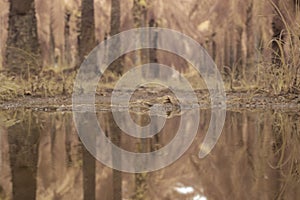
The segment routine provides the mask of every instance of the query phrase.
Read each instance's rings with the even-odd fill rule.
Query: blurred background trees
[[[224,74],[235,80],[257,79],[258,74],[254,75],[260,65],[280,66],[289,64],[294,66],[293,73],[297,74],[299,70],[298,63],[295,59],[300,56],[295,47],[299,44],[299,4],[299,0],[275,0],[271,1],[249,0],[241,1],[235,0],[231,1],[217,0],[206,1],[188,0],[183,1],[159,0],[148,1],[140,0],[121,1],[115,0],[75,0],[55,1],[29,0],[24,1],[16,0],[1,2],[1,24],[4,28],[1,32],[1,53],[4,69],[19,70],[23,71],[28,68],[37,70],[41,67],[72,68],[79,65],[83,59],[96,44],[104,39],[121,31],[143,26],[149,26],[149,21],[154,20],[158,27],[169,28],[180,31],[190,36],[204,46]],[[158,53],[157,60],[174,67],[180,71],[184,71],[187,65],[183,64],[178,65],[176,61]],[[120,74],[125,70],[117,68],[112,71]]]

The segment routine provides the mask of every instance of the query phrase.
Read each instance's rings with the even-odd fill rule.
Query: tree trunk
[[[96,43],[95,38],[95,29],[94,10],[94,0],[82,0],[82,7],[81,20],[81,24],[79,40],[79,57],[80,61],[79,65],[83,62],[86,56],[90,53],[93,48],[95,48]]]
[[[155,48],[147,50],[149,51],[149,63],[158,63],[157,52],[157,48],[156,50],[158,43],[158,33],[154,33],[154,35],[149,34],[149,41]],[[149,27],[158,27],[158,25],[156,21],[152,18],[149,22]],[[152,69],[153,74],[149,74],[152,78],[157,77],[159,77],[159,71],[158,69],[154,71]]]
[[[243,78],[243,62],[242,45],[242,40],[243,28],[239,26],[236,29],[237,33],[236,34],[237,37],[236,38],[236,70],[235,79],[240,80]]]
[[[37,30],[37,23],[35,13],[35,5],[34,0],[10,0],[9,19],[9,23],[7,44],[6,55],[6,60],[5,64],[8,69],[12,72],[29,76],[31,72],[32,73],[38,73],[41,68],[40,59],[40,49],[38,41]]]
[[[253,65],[254,65],[255,60],[254,55],[254,46],[255,48],[254,41],[254,35],[255,33],[253,29],[253,1],[250,1],[250,3],[246,11],[246,29],[247,41],[246,60],[246,70],[247,70]]]
[[[80,33],[78,42],[78,46],[79,52],[78,51],[79,58],[79,62],[77,66],[78,68],[91,51],[96,47],[95,30],[94,4],[94,0],[82,0],[81,10]],[[88,199],[95,200],[95,189],[96,185],[95,178],[96,166],[94,157],[86,150],[83,145],[83,172],[84,200]],[[98,71],[96,67],[94,73]],[[92,63],[97,67],[96,63]],[[94,138],[91,140],[94,141]]]
[[[120,25],[120,0],[111,0],[111,20],[110,27],[111,25],[110,35],[112,36],[119,33]]]
[[[120,30],[120,0],[111,0],[111,14],[110,31],[110,35],[112,36],[118,34]],[[119,75],[121,75],[123,71],[122,60],[122,58],[118,58],[110,67],[110,70],[116,74]],[[121,45],[116,44],[112,45],[115,48],[108,51],[114,51],[114,53],[117,53],[121,50],[117,48]]]
[[[279,67],[283,64],[282,61],[283,52],[284,36],[284,31],[285,27],[280,15],[276,9],[276,7],[279,8],[278,6],[279,6],[278,0],[274,2],[275,8],[275,14],[272,20],[272,29],[273,33],[272,38],[272,51],[273,49],[272,56],[272,62],[275,66]]]
[[[229,58],[229,46],[228,42],[229,44],[228,39],[229,41],[228,33],[229,32],[225,31],[224,36],[224,47],[223,51],[224,49],[223,56],[224,54],[223,61],[225,66],[230,67]]]
[[[234,36],[234,32],[231,30],[229,30],[229,67],[233,70],[235,63],[235,58],[234,43],[235,39]],[[231,27],[230,27],[231,29],[233,28]]]
[[[67,9],[65,11],[65,25],[64,30],[65,46],[65,50],[64,65],[68,66],[68,67],[70,66],[72,62],[71,45],[70,37],[71,33],[70,26],[71,15],[71,11]]]
[[[63,20],[65,7],[63,1],[57,0],[52,0],[51,4],[50,17],[50,31],[53,48],[51,54],[52,54],[51,65],[55,67],[59,67],[61,68],[64,62],[64,58],[65,48],[64,50],[65,43],[64,32],[65,20]]]
[[[148,14],[147,5],[147,1],[145,0],[134,0],[132,11],[135,29],[136,28],[146,27],[147,25],[147,12]],[[149,63],[149,50],[147,49],[142,49],[136,51],[135,61],[134,62],[136,66]],[[149,40],[148,35],[140,35],[141,41],[145,42],[149,42]],[[147,77],[148,76],[146,73],[142,73],[143,77]],[[136,46],[140,46],[141,45],[137,43]]]

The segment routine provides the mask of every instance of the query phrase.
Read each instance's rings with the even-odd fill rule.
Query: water
[[[217,144],[209,155],[203,159],[198,158],[200,147],[210,119],[210,110],[201,110],[198,133],[195,140],[185,154],[173,164],[158,171],[140,174],[123,173],[109,168],[94,159],[83,146],[76,132],[71,112],[41,112],[28,109],[16,109],[18,110],[0,112],[0,170],[0,199],[28,200],[35,199],[99,199],[103,200],[118,199],[149,199],[153,200],[182,199],[201,200],[224,199],[297,199],[300,195],[300,112],[273,110],[247,110],[227,111],[226,120],[222,134]],[[151,139],[139,140],[123,134],[115,139],[112,133],[121,132],[112,121],[112,114],[104,111],[97,114],[100,123],[107,135],[116,144],[127,150],[136,152],[157,150],[171,141],[178,126],[179,116],[170,117],[161,133]],[[133,120],[141,124],[148,124],[149,117],[136,113],[132,113]]]

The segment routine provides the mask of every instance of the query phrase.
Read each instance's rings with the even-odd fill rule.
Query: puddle
[[[169,166],[154,172],[138,174],[123,173],[109,168],[94,159],[83,146],[78,136],[74,125],[72,111],[45,112],[19,108],[12,110],[0,111],[0,199],[86,199],[90,200],[97,199],[105,200],[116,199],[147,199],[151,200],[178,199],[204,200],[215,199],[295,199],[300,196],[300,113],[281,110],[243,110],[227,111],[226,119],[222,134],[213,150],[203,159],[198,158],[201,143],[207,130],[210,118],[210,110],[201,110],[198,133],[189,149],[177,160]],[[97,111],[98,120],[106,135],[117,145],[128,151],[137,152],[148,152],[157,150],[168,144],[175,135],[180,119],[179,115],[169,116],[162,131],[151,138],[140,140],[121,132],[112,119],[112,114],[106,111]],[[141,113],[132,113],[131,116],[135,122],[144,125],[149,123],[149,117]],[[122,133],[119,137],[115,137],[115,133]],[[102,149],[109,154],[109,149]]]

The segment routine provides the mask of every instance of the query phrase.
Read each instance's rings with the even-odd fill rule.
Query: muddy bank
[[[269,109],[300,110],[300,96],[296,94],[277,95],[277,96],[272,95],[262,92],[255,93],[255,94],[247,92],[226,92],[226,103],[227,109],[233,110],[238,109]],[[133,91],[122,91],[118,93],[119,97],[117,98],[124,98],[125,94],[132,93],[129,106],[131,109],[140,108],[147,110],[155,104],[159,104],[164,105],[167,110],[174,110],[178,109],[179,105],[178,101],[173,93],[167,89],[157,90],[143,88]],[[0,105],[0,109],[10,109],[23,108],[44,111],[72,111],[72,96],[61,96],[46,98],[42,98],[29,96],[25,96],[9,101],[3,101]],[[198,98],[198,102],[192,101],[192,94],[186,94],[186,100],[183,107],[187,109],[195,107],[198,107],[202,109],[206,109],[210,108],[210,96],[207,90],[198,90],[194,92]],[[108,110],[112,107],[119,109],[120,105],[112,105],[111,103],[112,89],[106,89],[97,93],[95,100],[96,110]]]

